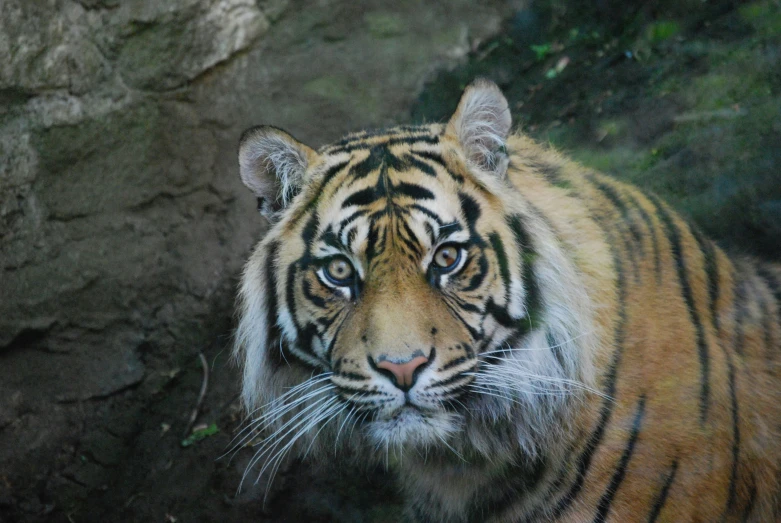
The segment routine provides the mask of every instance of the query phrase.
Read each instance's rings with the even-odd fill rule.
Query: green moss
[[[766,72],[756,67],[762,63],[763,58],[756,53],[743,50],[736,53],[731,57],[722,58],[722,62],[710,72],[694,79],[688,83],[687,88],[681,90],[689,105],[695,110],[713,110],[720,109],[758,98],[763,98],[771,95],[771,88],[765,78]]]
[[[352,96],[351,90],[347,82],[347,78],[343,75],[329,75],[314,79],[304,84],[303,89],[304,92],[332,100],[339,101],[346,100]]]
[[[647,170],[656,160],[656,156],[649,151],[639,150],[625,146],[618,146],[607,149],[597,149],[586,147],[564,151],[578,162],[596,170],[616,175],[622,178],[633,178],[633,174]]]
[[[377,38],[389,38],[401,35],[406,33],[407,25],[404,19],[399,14],[384,12],[373,12],[365,14],[364,19],[370,34]]]
[[[535,58],[539,61],[543,60],[551,53],[552,45],[548,43],[537,45],[531,45],[530,48],[535,54]]]
[[[645,36],[648,41],[652,44],[656,44],[667,40],[679,34],[681,30],[679,23],[675,21],[666,20],[664,21],[657,21],[650,24],[646,27]]]
[[[761,37],[776,37],[781,35],[781,7],[777,1],[771,1],[765,0],[748,4],[741,7],[739,11],[742,18],[754,27]]]
[[[529,50],[530,42],[516,43],[515,54],[503,54],[504,46],[494,46],[491,54],[444,73],[435,87],[422,95],[420,102],[436,109],[436,117],[446,117],[455,105],[461,88],[475,75],[494,77],[505,86],[515,120],[537,140],[548,142],[583,165],[612,175],[655,193],[691,219],[715,239],[755,254],[781,258],[781,171],[778,167],[781,105],[781,77],[778,73],[779,36],[781,32],[781,0],[759,0],[716,15],[701,7],[701,0],[687,1],[675,5],[665,2],[665,18],[645,25],[626,25],[615,31],[603,27],[612,39],[597,46],[580,38],[588,29],[570,31],[577,16],[557,22],[567,34],[547,33],[534,38],[536,42],[568,41],[567,54],[574,64],[567,69],[567,81],[540,82],[550,63],[534,60],[544,49]],[[639,60],[613,60],[605,67],[606,56],[617,56],[621,49],[630,49],[636,59],[635,45],[650,51]],[[518,49],[524,54],[525,69],[516,69]],[[686,39],[677,38],[686,28]]]

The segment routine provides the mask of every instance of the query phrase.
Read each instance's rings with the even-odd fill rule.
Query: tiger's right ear
[[[258,210],[270,221],[275,221],[280,211],[288,206],[290,202],[300,191],[304,184],[307,167],[314,163],[318,153],[282,130],[271,126],[258,126],[246,130],[242,135],[239,146],[239,164],[242,181],[258,197]]]

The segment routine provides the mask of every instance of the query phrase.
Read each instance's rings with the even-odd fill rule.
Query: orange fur
[[[581,521],[761,522],[778,520],[781,456],[781,322],[781,268],[745,258],[732,259],[654,196],[582,167],[522,135],[501,136],[506,119],[493,118],[506,107],[489,84],[471,86],[449,126],[432,125],[353,135],[311,154],[300,192],[251,257],[244,274],[237,351],[245,367],[245,399],[251,410],[266,401],[285,404],[283,391],[313,374],[297,365],[307,364],[336,385],[320,388],[312,398],[325,398],[324,416],[299,435],[306,449],[323,456],[340,443],[337,427],[362,409],[377,409],[358,423],[386,423],[341,440],[341,448],[366,460],[373,452],[372,429],[397,449],[411,449],[397,465],[413,521]],[[582,389],[557,384],[566,398],[520,407],[487,397],[494,385],[475,388],[476,372],[497,373],[478,352],[487,331],[503,334],[527,322],[531,331],[519,330],[511,350],[543,350],[524,345],[539,330],[554,325],[577,331],[561,343],[558,365],[548,356],[539,369],[557,368]],[[421,216],[410,211],[417,200],[435,207],[443,221],[467,222],[466,200],[479,208],[471,239],[460,241],[472,263],[450,278],[482,282],[477,291],[454,291],[451,279],[438,288],[425,270],[437,245],[409,246],[424,235]],[[370,363],[385,358],[400,361],[420,352],[436,362],[420,376],[431,385],[450,368],[472,365],[450,376],[467,411],[439,412],[435,402],[385,408],[375,393],[395,398],[393,388]],[[318,258],[318,238],[349,218],[349,199],[364,193],[363,210],[375,217],[355,233],[350,258],[361,278],[354,290],[329,288],[309,260]],[[301,334],[321,317],[330,318],[312,343]],[[541,292],[539,318],[529,308],[533,292],[532,274]],[[270,431],[298,415],[302,402],[268,425]],[[485,102],[487,123],[462,114]],[[519,353],[500,356],[525,367],[536,356]],[[490,149],[496,136],[505,139],[507,157]],[[526,301],[519,320],[510,313],[520,295]],[[300,363],[273,361],[277,349]],[[357,173],[378,154],[375,170]],[[453,313],[455,303],[465,302],[460,316]],[[365,385],[339,390],[352,380]],[[376,198],[378,187],[395,188]],[[322,430],[328,445],[315,442]],[[475,129],[456,128],[464,120]],[[367,396],[368,407],[353,402]],[[429,456],[415,453],[425,444]],[[498,348],[488,342],[483,352]]]

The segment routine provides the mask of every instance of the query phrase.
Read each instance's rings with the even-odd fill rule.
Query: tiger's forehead
[[[371,148],[377,146],[384,146],[425,145],[423,144],[435,145],[439,143],[440,137],[445,133],[445,126],[440,124],[430,124],[426,125],[405,125],[376,130],[367,130],[351,133],[334,143],[323,146],[317,153],[326,156],[338,155],[342,153],[349,153],[353,151]]]
[[[324,253],[336,248],[358,253],[369,259],[400,250],[411,260],[419,261],[428,248],[461,229],[465,235],[468,227],[461,225],[464,176],[459,167],[445,160],[440,140],[444,132],[444,125],[429,125],[396,127],[379,131],[366,131],[349,135],[338,142],[324,147],[319,151],[323,164],[316,189],[314,210],[317,216],[313,247],[318,244]]]
[[[316,199],[320,204],[331,205],[340,199],[348,200],[344,205],[359,204],[383,197],[389,200],[406,195],[412,198],[432,199],[431,191],[442,193],[442,189],[450,189],[454,182],[459,185],[464,182],[464,176],[449,166],[441,141],[445,131],[445,125],[431,124],[414,126],[408,125],[379,130],[352,133],[335,143],[322,147],[318,152],[321,161],[319,174],[315,175]]]

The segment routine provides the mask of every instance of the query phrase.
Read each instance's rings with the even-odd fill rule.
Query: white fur
[[[288,206],[292,198],[296,194],[303,184],[308,163],[307,152],[308,148],[283,132],[272,128],[264,127],[245,136],[240,146],[239,157],[240,174],[244,183],[258,197],[272,202],[280,202],[283,208]]]
[[[484,80],[475,82],[468,87],[450,124],[451,128],[467,155],[469,161],[476,167],[482,170],[504,175],[507,167],[507,155],[502,152],[512,124],[508,102],[495,84]]]
[[[242,383],[242,397],[245,407],[251,412],[263,403],[262,399],[264,387],[268,382],[268,367],[264,360],[269,341],[268,337],[269,327],[266,320],[266,297],[274,289],[267,289],[260,268],[265,265],[266,251],[258,248],[254,252],[244,269],[239,292],[239,322],[235,337],[235,351],[243,372]]]

